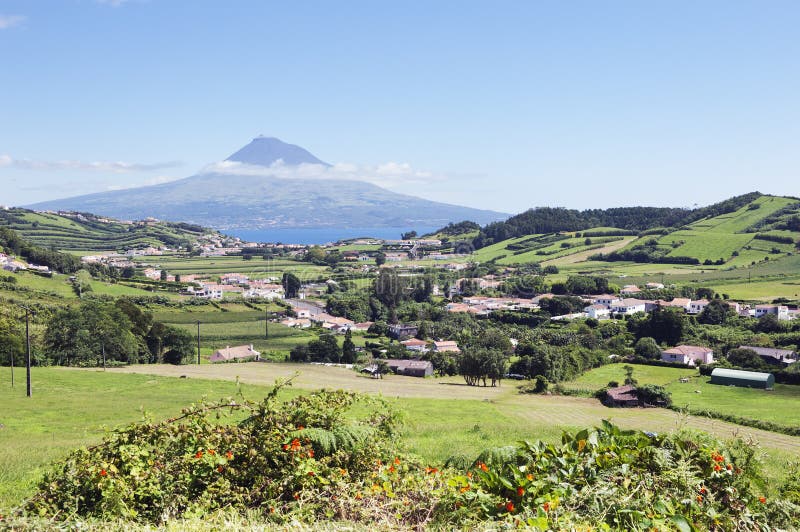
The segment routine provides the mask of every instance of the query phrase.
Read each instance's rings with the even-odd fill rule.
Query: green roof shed
[[[775,381],[773,374],[769,373],[756,372],[721,368],[715,368],[711,374],[711,383],[715,384],[766,389],[772,389]]]

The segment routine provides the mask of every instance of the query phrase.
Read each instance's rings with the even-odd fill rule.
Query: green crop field
[[[99,441],[103,434],[103,426],[116,426],[139,420],[143,410],[158,419],[178,414],[181,408],[204,397],[213,400],[236,395],[235,379],[241,380],[243,396],[255,400],[261,399],[275,379],[297,375],[294,387],[282,393],[289,395],[324,387],[383,394],[401,413],[406,423],[400,441],[413,453],[432,465],[440,465],[450,456],[474,457],[483,449],[523,439],[558,440],[561,430],[595,425],[607,418],[624,427],[666,431],[686,426],[705,430],[723,438],[749,434],[759,439],[768,453],[769,472],[779,478],[783,472],[782,465],[800,452],[800,439],[677,414],[663,409],[606,409],[595,400],[576,398],[519,395],[513,383],[504,382],[500,388],[469,387],[457,378],[429,379],[389,376],[382,380],[362,377],[350,370],[307,365],[250,363],[194,366],[136,366],[106,371],[39,368],[33,370],[34,395],[26,399],[21,381],[12,390],[6,378],[0,381],[0,400],[4,406],[0,419],[0,512],[4,512],[25,498],[47,466],[73,448]]]

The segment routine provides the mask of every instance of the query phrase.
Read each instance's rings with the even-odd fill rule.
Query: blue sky
[[[180,178],[222,159],[262,132],[305,147],[324,161],[354,165],[369,173],[390,163],[404,163],[410,177],[385,183],[391,188],[437,200],[515,213],[538,204],[585,208],[640,204],[686,206],[711,203],[747,191],[800,195],[800,3],[794,1],[746,2],[537,1],[301,2],[170,0],[0,0],[0,204],[18,204]]]

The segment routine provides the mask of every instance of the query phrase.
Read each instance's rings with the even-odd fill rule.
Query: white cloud
[[[180,177],[168,176],[158,176],[146,179],[140,182],[134,183],[114,185],[110,185],[105,188],[110,191],[128,189],[162,184],[180,179]]]
[[[79,161],[73,160],[51,161],[39,161],[27,159],[15,159],[3,153],[0,157],[0,167],[10,167],[20,169],[49,171],[60,170],[74,170],[116,173],[146,172],[181,166],[182,163],[173,161],[160,163],[135,163],[120,161]]]
[[[426,183],[433,181],[443,181],[447,177],[417,170],[407,163],[390,162],[373,166],[358,165],[350,163],[339,163],[329,166],[314,164],[286,165],[281,160],[269,166],[250,165],[233,161],[222,161],[205,167],[202,171],[206,173],[217,173],[235,175],[272,176],[283,179],[315,179],[338,180],[353,180],[366,181],[377,185],[391,188],[396,186]]]
[[[0,30],[5,29],[11,28],[19,25],[23,23],[27,18],[27,17],[20,15],[4,15],[0,14]]]

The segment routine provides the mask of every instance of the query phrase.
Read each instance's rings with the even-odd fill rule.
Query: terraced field
[[[175,246],[192,242],[208,231],[188,225],[163,222],[145,225],[133,225],[101,220],[93,217],[70,217],[47,213],[38,213],[22,209],[11,209],[7,211],[0,211],[0,224],[16,231],[26,240],[43,247],[71,251],[111,251],[165,245]]]

